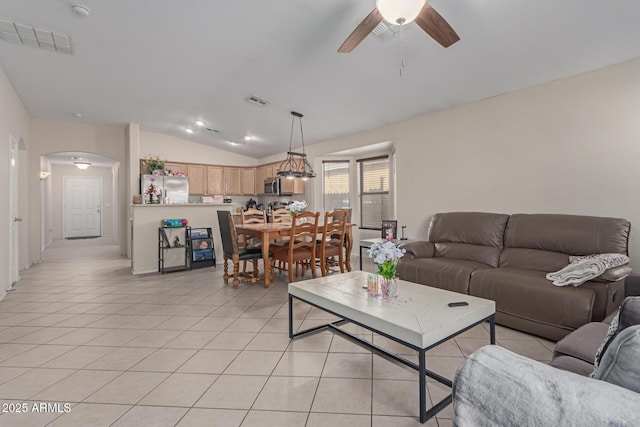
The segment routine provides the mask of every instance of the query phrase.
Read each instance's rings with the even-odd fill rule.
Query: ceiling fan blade
[[[380,13],[376,8],[361,22],[347,38],[337,51],[341,53],[348,53],[352,51],[383,19],[382,15]]]
[[[460,40],[459,36],[441,15],[427,3],[426,3],[418,16],[415,20],[416,24],[418,25],[436,41],[446,48]]]

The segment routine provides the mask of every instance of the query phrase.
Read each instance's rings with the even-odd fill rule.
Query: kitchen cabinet
[[[256,172],[256,168],[250,167],[252,168],[240,168],[240,194],[245,195],[256,195],[256,184],[255,180]]]
[[[266,166],[260,166],[256,168],[255,179],[256,194],[260,196],[265,194],[264,189],[264,182],[266,178],[268,178],[266,174]]]
[[[164,167],[165,171],[169,171],[174,175],[178,173],[182,174],[186,174],[187,172],[187,165],[183,163],[170,162],[166,162]]]
[[[236,167],[224,167],[224,173],[225,195],[241,195],[241,190],[240,185],[241,179],[240,168]]]
[[[187,175],[189,179],[189,193],[193,195],[201,195],[206,194],[205,189],[206,191],[205,184],[207,183],[206,174],[206,170],[205,165],[195,164],[187,164]]]
[[[279,165],[280,164],[268,164],[270,165],[266,165],[265,168],[266,178],[274,178],[276,177],[277,169]]]
[[[281,194],[304,194],[305,190],[305,182],[298,178],[292,179],[283,178],[280,180],[281,186]]]
[[[225,195],[225,180],[224,167],[220,166],[207,166],[207,189],[206,194],[213,195]]]

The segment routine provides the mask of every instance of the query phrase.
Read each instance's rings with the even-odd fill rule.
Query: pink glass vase
[[[396,294],[397,290],[397,279],[396,277],[389,279],[383,278],[385,277],[379,276],[380,286],[380,292],[383,298],[387,299],[394,298]]]

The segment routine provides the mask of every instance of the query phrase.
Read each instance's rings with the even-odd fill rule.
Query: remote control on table
[[[453,307],[468,306],[468,303],[466,302],[450,302],[452,303],[448,303],[448,305],[449,307]]]

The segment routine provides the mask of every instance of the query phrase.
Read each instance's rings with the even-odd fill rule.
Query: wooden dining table
[[[274,278],[274,271],[271,267],[269,256],[269,252],[270,240],[280,237],[290,235],[292,227],[290,223],[259,223],[255,224],[235,224],[237,234],[243,234],[258,238],[262,241],[262,252],[265,268],[265,279],[264,286],[267,288]],[[346,245],[345,262],[347,271],[351,271],[350,257],[353,244],[352,233],[353,224],[347,222],[345,235]],[[318,224],[318,234],[323,233],[324,224]]]

